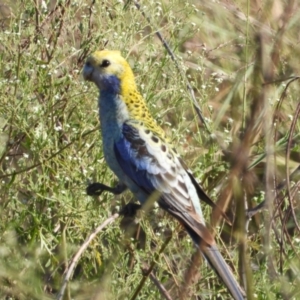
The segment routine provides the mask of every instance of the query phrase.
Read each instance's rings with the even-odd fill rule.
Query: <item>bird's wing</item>
[[[226,222],[230,225],[232,225],[232,223],[230,219],[224,211],[214,202],[212,200],[206,193],[201,186],[196,180],[190,169],[188,169],[188,168],[184,162],[180,159],[180,161],[182,165],[185,169],[189,176],[193,184],[196,189],[199,199],[209,205],[214,209],[218,209],[220,213],[223,217]]]
[[[118,162],[126,175],[145,191],[150,195],[157,190],[161,195],[159,202],[160,206],[166,210],[182,222],[189,232],[194,232],[203,240],[210,245],[214,244],[214,240],[205,225],[196,189],[187,172],[183,166],[179,158],[167,143],[163,141],[157,136],[141,122],[127,121],[122,128],[122,136],[115,144],[114,150]]]

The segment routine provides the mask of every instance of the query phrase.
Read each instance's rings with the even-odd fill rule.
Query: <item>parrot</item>
[[[245,294],[219,251],[214,238],[206,226],[199,199],[213,206],[213,202],[198,183],[193,175],[167,138],[165,132],[152,116],[143,97],[137,87],[132,69],[119,50],[100,50],[91,54],[86,60],[83,70],[83,78],[95,84],[99,90],[98,106],[104,158],[109,167],[120,181],[116,187],[110,187],[100,183],[94,183],[90,190],[105,190],[119,195],[127,189],[131,191],[137,200],[144,206],[153,194],[160,207],[171,215],[182,224],[196,246],[208,262],[219,278],[223,281],[231,295],[236,300],[245,299]]]

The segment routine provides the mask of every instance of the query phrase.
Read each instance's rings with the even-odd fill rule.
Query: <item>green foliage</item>
[[[248,259],[240,259],[249,265],[254,281],[249,281],[254,292],[251,299],[290,299],[299,297],[299,229],[292,215],[299,219],[298,176],[295,172],[290,184],[291,202],[287,196],[287,186],[273,194],[274,185],[267,185],[268,179],[273,178],[277,186],[298,167],[299,159],[299,123],[292,129],[292,121],[298,118],[296,111],[299,100],[299,84],[285,79],[297,74],[300,55],[298,44],[299,22],[299,6],[281,1],[258,3],[242,1],[238,4],[230,4],[226,1],[209,2],[171,0],[167,1],[140,1],[141,8],[150,19],[150,24],[130,0],[126,5],[121,1],[68,1],[0,1],[0,214],[0,299],[54,299],[62,286],[64,275],[74,254],[94,229],[131,199],[130,192],[118,197],[104,194],[97,198],[88,197],[84,191],[88,183],[98,181],[113,186],[116,180],[104,162],[101,139],[98,129],[97,89],[83,81],[80,74],[87,55],[98,48],[120,49],[133,68],[140,90],[147,100],[151,111],[155,115],[182,156],[214,200],[222,199],[222,191],[227,185],[234,195],[227,211],[236,213],[234,236],[226,224],[218,241],[222,253],[232,266],[237,266],[242,243],[246,242]],[[97,235],[80,258],[64,299],[130,299],[143,277],[142,269],[147,269],[155,261],[153,273],[174,299],[178,298],[194,249],[190,240],[176,222],[155,207],[149,215],[140,215],[138,221],[140,236],[124,240],[123,221],[112,223]],[[229,299],[227,291],[207,266],[203,263],[188,292],[188,299]],[[155,34],[156,30],[160,31],[175,53],[180,66],[193,88],[211,133],[207,132],[195,114],[185,82]],[[265,211],[255,215],[246,234],[239,226],[240,199],[251,208],[265,199],[271,203],[270,222]],[[162,295],[149,278],[139,292],[138,299],[163,299]],[[238,172],[237,181],[229,180],[238,167],[239,148],[247,152],[245,166]],[[162,254],[155,257],[171,232],[172,239]],[[203,205],[205,215],[209,221],[210,209]],[[245,143],[247,129],[251,136],[250,143]],[[271,164],[266,153],[269,148],[271,155]],[[288,148],[289,162],[284,158]]]

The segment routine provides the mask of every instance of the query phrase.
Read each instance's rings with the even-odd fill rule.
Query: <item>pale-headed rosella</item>
[[[159,206],[168,212],[181,222],[203,255],[227,287],[234,299],[244,299],[244,293],[229,268],[219,251],[213,237],[206,226],[198,198],[212,205],[212,202],[200,186],[167,139],[163,130],[152,117],[142,96],[138,91],[133,73],[129,65],[121,55],[119,51],[112,51],[104,50],[93,53],[86,61],[83,72],[84,79],[95,83],[100,92],[98,104],[99,108],[99,114],[103,143],[103,148],[105,159],[108,165],[118,178],[120,182],[117,187],[111,188],[101,184],[95,185],[101,189],[118,194],[128,188],[141,203],[145,204],[151,195],[156,192]]]

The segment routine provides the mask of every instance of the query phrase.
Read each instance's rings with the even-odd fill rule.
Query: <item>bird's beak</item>
[[[82,74],[84,79],[88,81],[92,81],[92,77],[94,69],[92,65],[88,62],[84,65],[84,66]]]

